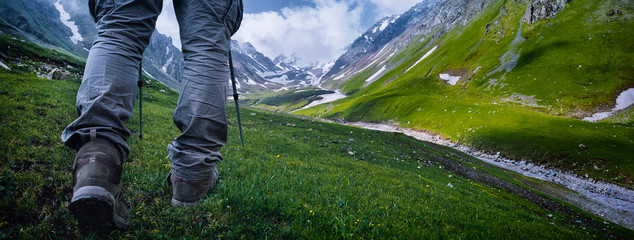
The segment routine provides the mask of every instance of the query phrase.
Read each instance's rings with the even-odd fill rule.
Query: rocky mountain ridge
[[[528,6],[524,16],[522,20],[528,23],[533,23],[541,19],[546,19],[554,16],[564,8],[566,3],[570,3],[574,0],[536,0],[531,2]]]
[[[267,57],[256,49],[249,42],[241,43],[234,40],[231,48],[238,85],[239,90],[244,93],[248,93],[270,91],[275,91],[282,88],[288,88],[318,85],[321,75],[323,75],[323,67],[301,67],[296,64],[298,61],[297,57],[288,58],[284,56],[279,56],[273,60]]]
[[[182,52],[172,44],[172,39],[165,35],[155,31],[151,39],[149,44],[144,53],[143,66],[144,73],[158,80],[172,89],[180,89],[180,83],[182,79],[182,71],[184,64]]]
[[[88,0],[16,0],[0,2],[0,31],[6,33],[26,36],[37,43],[54,48],[61,48],[81,57],[86,57],[96,34],[93,19],[88,12]],[[322,73],[319,67],[315,68],[297,67],[297,58],[280,56],[273,61],[255,49],[251,44],[234,41],[232,45],[232,50],[236,75],[237,85],[241,93],[251,92],[274,91],[283,87],[298,87],[318,84]],[[181,72],[184,64],[181,51],[173,45],[171,39],[165,35],[155,31],[144,54],[143,69],[145,74],[158,80],[173,89],[179,89],[182,78]],[[73,33],[69,27],[64,25],[60,19],[60,14],[66,14],[70,16],[69,22],[76,27],[83,41],[73,43]],[[57,4],[62,8],[56,8]]]
[[[355,40],[343,55],[337,59],[333,68],[324,76],[323,80],[328,88],[338,88],[339,85],[362,71],[374,68],[373,75],[368,81],[378,78],[388,70],[398,66],[399,62],[386,62],[396,54],[423,37],[430,35],[428,42],[433,42],[444,35],[448,31],[459,25],[461,26],[466,24],[483,9],[487,6],[490,1],[484,0],[428,0],[420,3],[395,19],[391,19],[389,24],[385,26],[383,31],[376,33],[377,26],[385,23],[381,21],[368,29],[365,34]]]

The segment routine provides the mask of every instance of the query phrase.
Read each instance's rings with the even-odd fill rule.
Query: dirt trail
[[[487,163],[533,178],[539,179],[544,181],[530,181],[516,178],[532,188],[545,193],[598,216],[630,229],[634,229],[634,191],[620,186],[574,175],[553,169],[549,169],[523,161],[517,161],[500,157],[499,153],[494,155],[485,153],[424,132],[401,128],[392,125],[357,122],[347,124],[375,130],[403,133],[416,139],[450,147],[477,158]],[[531,201],[544,208],[555,211],[572,212],[569,208],[524,188],[490,175],[485,174],[465,167],[453,160],[439,157],[436,160],[444,165],[448,169],[467,178],[486,183],[491,186],[503,189]]]

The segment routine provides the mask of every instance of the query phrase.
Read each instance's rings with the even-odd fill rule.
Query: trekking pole
[[[142,131],[142,84],[142,60],[139,65],[139,77],[137,83],[138,90],[139,96],[138,94],[139,100],[139,139],[143,140],[141,139],[143,138]]]
[[[233,95],[235,103],[237,114],[238,123],[240,135],[242,146],[244,146],[244,140],[241,123],[240,113],[238,100],[238,96],[239,96],[237,92],[235,76],[232,58],[231,51],[230,49],[228,55],[229,59],[230,73],[232,82],[233,90]]]

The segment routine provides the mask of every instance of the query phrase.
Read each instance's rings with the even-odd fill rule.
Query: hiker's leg
[[[179,100],[173,118],[176,125],[182,132],[168,147],[171,160],[172,172],[185,179],[198,179],[209,178],[214,174],[216,162],[223,160],[219,150],[225,144],[227,137],[227,122],[225,110],[227,96],[226,92],[229,78],[228,59],[228,53],[230,46],[230,36],[238,29],[242,16],[242,0],[174,0],[175,11],[179,24],[185,65]]]
[[[86,230],[127,230],[128,226],[129,211],[123,199],[121,177],[123,163],[130,151],[126,142],[131,132],[123,125],[132,116],[136,85],[142,54],[154,30],[156,19],[162,8],[162,0],[89,0],[89,8],[95,20],[98,32],[88,57],[82,83],[78,92],[76,106],[79,117],[63,131],[62,139],[66,145],[78,150],[73,167],[73,196],[68,209],[77,220],[80,227]]]
[[[130,153],[126,141],[131,134],[124,124],[132,115],[139,69],[139,64],[142,59],[142,53],[148,44],[155,27],[156,20],[162,8],[162,0],[89,0],[90,11],[95,19],[98,33],[90,50],[81,86],[77,94],[76,106],[79,117],[62,132],[62,141],[68,146],[77,150],[90,140],[90,129],[96,129],[98,138],[107,140],[117,146],[125,158]]]

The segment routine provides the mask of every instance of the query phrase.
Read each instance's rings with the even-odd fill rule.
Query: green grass
[[[18,37],[4,34],[0,34],[0,48],[7,57],[11,59],[22,58],[18,61],[36,61],[66,67],[67,65],[71,65],[75,67],[83,67],[85,60],[79,57],[77,57],[67,52],[59,52],[58,49],[50,49],[39,46],[22,37]]]
[[[131,231],[113,233],[106,237],[151,239],[196,238],[350,239],[369,238],[440,239],[454,238],[475,239],[512,239],[521,238],[555,239],[632,238],[634,232],[568,207],[569,211],[558,212],[543,208],[530,201],[456,171],[454,163],[517,186],[523,185],[504,172],[450,149],[418,141],[400,134],[379,132],[249,109],[242,109],[246,143],[244,147],[239,145],[235,114],[232,107],[228,107],[230,142],[221,150],[225,160],[220,163],[220,183],[197,208],[179,209],[168,206],[172,190],[164,183],[169,167],[166,146],[178,132],[171,119],[178,94],[153,81],[145,85],[144,120],[144,140],[133,136],[129,141],[132,155],[124,167],[123,190],[131,210]],[[62,129],[75,119],[74,100],[79,80],[58,81],[41,79],[30,73],[0,70],[0,100],[3,104],[0,114],[0,138],[5,139],[0,145],[0,210],[4,213],[0,219],[0,238],[100,238],[104,236],[80,232],[68,211],[72,190],[72,161],[75,152],[63,146],[59,139]],[[135,134],[139,129],[136,115],[127,125]]]
[[[631,188],[631,179],[627,178],[633,174],[631,149],[634,149],[634,129],[629,125],[605,123],[593,123],[535,112],[527,111],[521,107],[510,104],[494,104],[484,101],[473,103],[463,101],[469,96],[448,93],[447,97],[409,94],[407,91],[397,94],[388,94],[381,96],[360,98],[341,103],[335,102],[330,112],[321,116],[352,121],[386,122],[391,120],[400,122],[402,127],[424,129],[438,133],[457,142],[492,152],[501,152],[507,157],[518,159],[530,159],[535,162],[573,171],[580,175],[587,174],[591,176],[622,184]],[[301,114],[308,111],[319,113],[327,111],[328,105],[315,109],[294,112]],[[580,143],[590,147],[586,150],[579,148]]]
[[[194,236],[257,237],[276,237],[303,238],[327,235],[332,238],[381,237],[461,237],[470,238],[521,235],[530,234],[535,237],[587,237],[605,234],[591,230],[574,232],[553,227],[545,216],[548,212],[527,201],[451,174],[426,158],[443,153],[401,135],[375,132],[244,109],[247,147],[238,147],[234,118],[230,119],[233,138],[223,153],[226,159],[221,165],[222,182],[202,205],[195,209],[175,209],[167,206],[170,192],[163,182],[168,169],[165,146],[178,132],[170,121],[177,94],[154,82],[146,85],[145,106],[145,139],[131,138],[130,143],[132,151],[131,160],[126,165],[124,178],[126,195],[132,211],[133,232],[115,233],[114,237],[166,238]],[[78,86],[78,80],[62,81],[42,80],[29,73],[14,71],[2,71],[2,88],[0,95],[5,106],[2,110],[2,138],[9,140],[2,143],[2,208],[7,214],[0,223],[3,236],[14,238],[72,238],[81,236],[67,210],[71,190],[71,168],[73,153],[59,142],[59,135],[64,126],[74,119],[73,96]],[[499,228],[506,218],[521,219],[521,224]],[[527,207],[521,211],[508,211],[517,204]],[[127,125],[136,133],[136,117]],[[532,229],[546,227],[552,232],[536,232]],[[463,214],[465,208],[471,210],[469,214]],[[289,127],[287,123],[293,123],[297,127]],[[450,182],[454,188],[445,185]]]
[[[320,95],[334,93],[331,91],[310,87],[303,87],[305,88],[300,88],[285,90],[278,92],[270,92],[255,94],[247,94],[245,99],[240,101],[249,106],[270,110],[277,111],[291,112],[292,111],[303,107],[314,101],[321,100]]]
[[[402,63],[367,87],[345,90],[352,93],[349,97],[327,104],[293,112],[302,115],[349,121],[392,122],[404,127],[433,132],[457,142],[490,152],[500,152],[506,157],[526,160],[619,184],[632,189],[634,185],[634,156],[630,153],[634,146],[634,132],[631,109],[609,120],[594,124],[572,118],[591,115],[589,111],[596,108],[610,108],[621,91],[634,86],[633,42],[628,40],[634,36],[631,30],[634,26],[633,13],[622,3],[615,1],[574,1],[554,18],[522,25],[522,35],[526,40],[513,47],[512,42],[520,28],[520,20],[526,8],[526,2],[508,1],[494,1],[468,24],[450,31],[432,44],[426,36],[422,36],[390,61]],[[508,52],[521,54],[512,72],[488,74],[500,65],[499,58]],[[455,87],[447,84],[437,76],[445,72],[459,72],[464,76]],[[536,105],[519,103],[506,99],[517,94],[534,97]],[[405,71],[436,44],[438,49],[413,69]],[[604,14],[611,9],[625,9],[622,16],[608,17]],[[354,86],[363,76],[359,75],[338,86]],[[579,148],[580,144],[593,146],[587,149]],[[489,84],[492,78],[497,79],[497,85]],[[485,34],[487,23],[490,31]]]
[[[341,92],[348,95],[353,94],[362,89],[366,84],[366,80],[371,77],[374,73],[374,71],[377,71],[376,66],[373,66],[368,69],[360,72],[345,81],[341,83],[336,80],[329,80],[323,83],[322,82],[322,86],[328,89],[341,89]]]
[[[275,106],[279,106],[290,103],[294,103],[298,101],[306,100],[308,98],[316,98],[317,95],[332,93],[331,91],[321,90],[306,90],[308,91],[295,92],[292,94],[280,95],[268,98],[263,99],[260,103],[262,104]]]
[[[634,86],[634,75],[633,56],[634,44],[630,40],[634,35],[630,29],[634,28],[634,22],[631,18],[634,13],[627,11],[625,16],[608,17],[604,14],[611,9],[619,9],[626,6],[614,1],[580,1],[568,5],[562,14],[554,19],[537,23],[534,29],[528,29],[522,33],[528,39],[524,44],[518,64],[512,73],[507,76],[507,83],[517,91],[521,91],[526,95],[534,95],[538,99],[542,99],[541,105],[555,107],[561,105],[569,111],[579,110],[584,111],[592,110],[597,106],[614,104],[614,100],[621,91]]]

